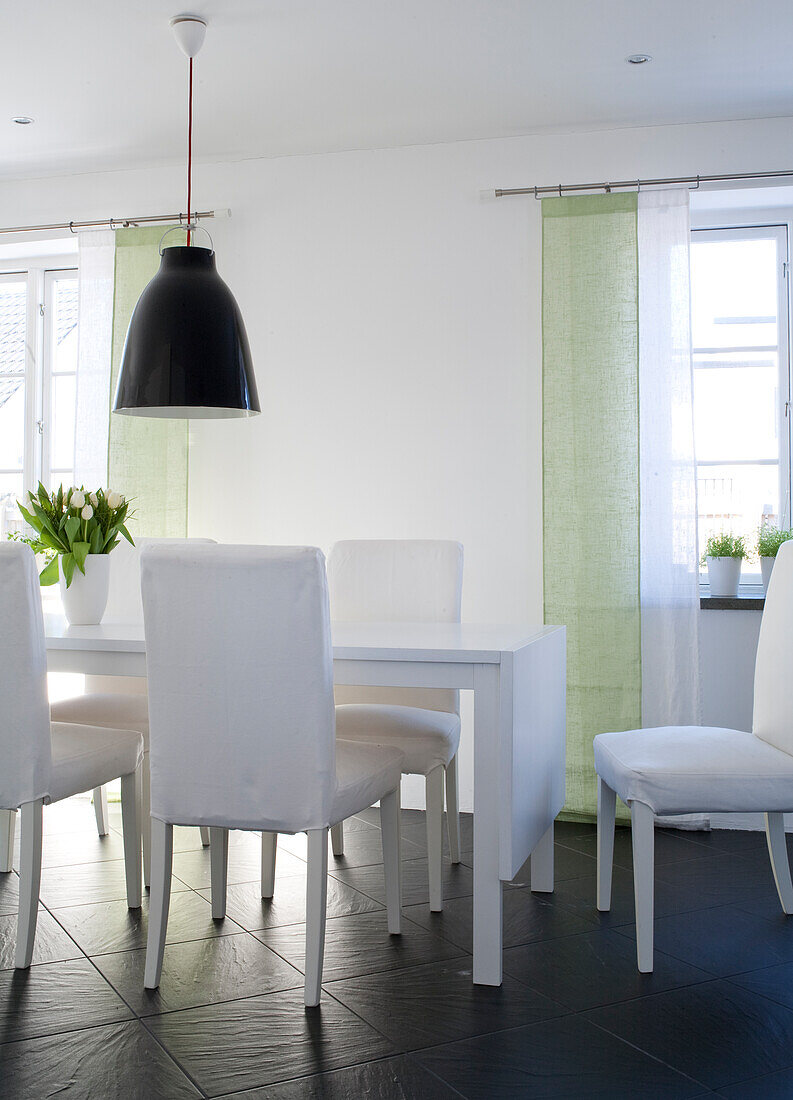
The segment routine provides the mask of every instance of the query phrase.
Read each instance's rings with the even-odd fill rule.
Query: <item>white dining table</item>
[[[473,944],[473,982],[497,987],[502,982],[502,882],[512,880],[531,854],[531,890],[545,892],[553,891],[553,824],[565,796],[566,648],[564,627],[433,623],[333,623],[332,630],[335,683],[351,685],[451,688],[474,691],[473,753],[474,767]],[[141,677],[147,673],[143,625],[105,622],[97,626],[69,626],[60,614],[44,614],[49,671]]]

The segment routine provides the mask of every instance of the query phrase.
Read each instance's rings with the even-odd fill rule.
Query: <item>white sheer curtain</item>
[[[111,231],[84,231],[79,234],[79,310],[75,466],[75,483],[93,487],[106,485],[108,473],[108,448],[114,295],[115,233]]]
[[[696,479],[693,431],[693,390],[690,329],[689,253],[690,249],[689,193],[687,189],[640,191],[638,198],[640,492],[641,533],[640,562],[642,679],[642,726],[700,724],[701,702],[698,638],[699,592]],[[692,827],[706,823],[705,817],[671,818],[668,823]]]

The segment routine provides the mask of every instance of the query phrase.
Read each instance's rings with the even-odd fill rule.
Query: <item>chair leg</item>
[[[400,872],[401,868],[399,834],[400,830],[399,790],[395,790],[380,800],[380,815],[385,883],[388,930],[390,934],[401,934],[401,891]]]
[[[141,905],[141,841],[139,823],[139,774],[137,771],[121,777],[122,826],[125,864],[127,902],[129,909],[139,909]]]
[[[149,903],[148,931],[144,983],[144,988],[156,989],[160,983],[167,929],[171,888],[173,845],[173,826],[153,817],[151,821],[151,887]]]
[[[460,862],[460,852],[461,844],[459,806],[458,771],[458,763],[456,753],[445,770],[445,783],[447,828],[451,863],[456,864]]]
[[[430,912],[442,912],[442,845],[444,768],[440,766],[433,769],[426,777],[426,822],[429,878]]]
[[[651,973],[653,969],[654,897],[654,814],[648,805],[634,800],[631,805],[636,934],[638,970],[643,973]]]
[[[616,794],[598,775],[597,789],[597,909],[605,913],[611,909],[612,884],[613,851],[615,828]]]
[[[42,814],[43,800],[39,799],[21,805],[21,839],[18,923],[15,962],[16,968],[27,969],[31,964],[34,947],[39,900],[42,848]]]
[[[783,911],[787,914],[793,913],[793,886],[791,879],[786,843],[783,813],[779,812],[765,813],[766,836],[773,874]]]
[[[327,829],[308,830],[308,867],[307,871],[305,969],[305,1006],[310,1007],[320,1004],[324,953],[327,889],[328,847]]]
[[[145,752],[141,766],[139,782],[140,792],[140,824],[143,860],[143,883],[146,888],[150,887],[151,875],[151,819],[149,753]]]
[[[205,848],[210,846],[211,841],[210,838],[210,829],[205,826],[200,826],[200,833],[202,846]]]
[[[342,857],[344,854],[344,822],[340,822],[330,828],[332,850],[334,857]]]
[[[109,834],[109,822],[108,811],[107,790],[104,785],[93,789],[93,799],[98,835],[101,837]]]
[[[222,920],[226,917],[227,897],[228,854],[229,832],[228,828],[210,827],[211,898],[212,918],[216,920]]]
[[[13,868],[13,860],[16,814],[16,810],[0,810],[0,873],[10,873]]]
[[[278,834],[274,832],[262,832],[261,869],[261,896],[265,899],[271,899],[274,894],[277,847]]]

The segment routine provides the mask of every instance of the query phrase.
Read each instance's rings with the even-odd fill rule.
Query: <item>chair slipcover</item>
[[[460,737],[460,718],[455,714],[407,706],[395,706],[384,704],[345,704],[336,708],[336,726],[338,739],[375,741],[379,745],[385,745],[398,749],[403,755],[403,772],[413,774],[426,775],[436,767],[448,765],[457,751]]]
[[[39,582],[31,548],[17,543],[0,544],[0,744],[0,808],[13,809],[34,800],[57,801],[135,771],[142,755],[142,739],[139,733],[116,729],[98,729],[84,725],[51,723],[47,695],[45,642]]]
[[[372,772],[379,773],[376,798],[398,786],[401,754],[372,746],[338,750],[342,769],[337,782],[330,621],[323,554],[317,549],[191,545],[146,547],[141,557],[149,694],[152,816],[173,824],[206,824],[224,827],[289,832],[323,828],[335,823],[367,783]],[[368,786],[363,801],[357,800],[355,813],[369,800]]]
[[[463,549],[460,543],[447,540],[351,540],[335,543],[328,561],[328,580],[333,619],[342,622],[459,622],[461,611]],[[459,692],[446,689],[354,687],[338,686],[335,695],[337,703],[384,703],[454,713],[459,712]]]
[[[779,550],[766,597],[755,665],[753,733],[713,727],[666,727],[602,734],[593,739],[596,773],[626,802],[634,800],[647,804],[655,814],[681,814],[693,812],[784,812],[793,810],[793,594],[793,542],[787,542]]]

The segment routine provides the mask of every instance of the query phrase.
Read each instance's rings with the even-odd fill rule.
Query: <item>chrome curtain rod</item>
[[[86,221],[74,221],[59,223],[10,227],[0,227],[0,234],[37,232],[46,231],[69,230],[74,233],[79,229],[105,227],[114,230],[148,224],[175,222],[187,226],[186,214],[179,214],[148,216],[129,218],[109,218]],[[227,211],[211,211],[191,212],[191,221],[195,221],[227,215]]]
[[[650,179],[638,179],[598,183],[503,189],[495,189],[495,197],[502,197],[520,195],[533,195],[536,199],[546,195],[556,195],[560,197],[566,192],[604,191],[608,193],[614,190],[648,187],[679,185],[687,185],[693,189],[698,189],[701,183],[758,180],[793,177],[793,169],[774,172],[691,176],[685,177]]]

